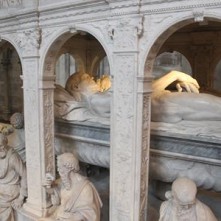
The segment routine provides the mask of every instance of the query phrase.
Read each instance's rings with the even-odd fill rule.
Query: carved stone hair
[[[57,157],[58,163],[58,164],[63,166],[70,170],[70,171],[73,170],[74,172],[78,172],[80,170],[79,163],[78,159],[73,155],[75,154],[69,153],[65,153],[63,154],[62,154]]]
[[[24,127],[24,117],[22,113],[16,112],[18,113],[14,113],[10,118],[10,122],[13,127],[17,129],[20,129]]]

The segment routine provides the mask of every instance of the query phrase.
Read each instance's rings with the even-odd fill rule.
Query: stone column
[[[22,51],[23,77],[24,103],[25,130],[26,146],[26,160],[28,184],[28,196],[26,204],[24,205],[24,209],[29,212],[40,217],[45,215],[49,206],[48,199],[45,189],[42,185],[46,173],[52,173],[53,176],[55,171],[54,164],[53,139],[54,128],[53,105],[53,91],[54,79],[50,77],[40,77],[39,70],[39,56],[38,52],[40,39],[39,30],[34,29],[19,33],[16,39]]]
[[[110,183],[110,213],[111,221],[145,221],[147,212],[148,165],[149,155],[149,144],[150,108],[149,91],[146,95],[146,90],[149,86],[146,84],[147,80],[143,77],[138,77],[138,48],[139,36],[142,31],[142,19],[137,15],[132,17],[118,18],[118,21],[113,21],[114,27],[111,31],[114,44],[114,80],[111,127],[111,159],[110,170],[111,174]]]

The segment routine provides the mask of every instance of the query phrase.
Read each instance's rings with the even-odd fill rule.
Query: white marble
[[[21,61],[24,99],[25,136],[28,183],[28,197],[25,209],[32,215],[42,217],[47,211],[50,204],[45,190],[42,186],[42,179],[48,173],[55,174],[54,134],[54,84],[56,60],[63,51],[63,45],[76,34],[83,35],[87,32],[94,37],[104,49],[108,59],[113,80],[113,94],[111,103],[110,140],[111,147],[110,158],[111,171],[110,178],[110,221],[142,221],[146,219],[148,177],[150,129],[150,114],[152,71],[154,61],[162,46],[169,36],[186,25],[195,23],[206,24],[209,19],[219,21],[221,17],[221,4],[219,0],[210,1],[204,0],[183,1],[173,0],[145,0],[141,1],[133,0],[97,0],[75,1],[67,0],[57,1],[47,0],[36,1],[32,0],[14,1],[7,1],[2,1],[0,31],[2,40],[1,45],[6,41],[10,42],[18,53]],[[91,71],[101,57],[97,55],[90,59],[91,64],[86,63]],[[87,52],[87,59],[93,54],[93,50]],[[204,60],[196,63],[197,67],[203,64]],[[83,60],[81,53],[77,59]],[[207,59],[211,57],[204,51]]]
[[[196,200],[197,188],[195,184],[192,180],[191,180],[185,177],[183,177],[175,180],[172,185],[171,190],[171,191],[166,192],[166,195],[167,201],[163,202],[160,208],[160,216],[159,221],[182,221],[186,220],[197,221],[199,220],[204,221],[217,221],[217,220],[210,208],[197,199]]]
[[[51,174],[46,174],[46,179],[43,185],[47,190],[47,192],[51,195],[51,199],[53,207],[51,210],[52,215],[47,218],[39,219],[42,221],[64,220],[71,221],[83,220],[88,221],[100,221],[100,208],[102,207],[102,203],[98,193],[94,186],[87,178],[80,175],[79,170],[80,170],[79,165],[78,159],[74,155],[70,153],[65,153],[58,156],[58,170],[61,180],[56,182]]]
[[[27,188],[26,169],[24,164],[19,156],[12,148],[8,146],[7,141],[7,137],[0,132],[0,168],[1,166],[0,175],[0,203],[1,201],[0,208],[0,220],[5,221],[14,221],[14,209],[20,209],[24,202],[26,196],[27,198]]]
[[[220,132],[221,130],[221,126],[220,121],[188,121],[184,120],[186,121],[181,121],[175,124],[171,123],[159,122],[151,122],[151,128],[153,132],[157,132],[159,134],[165,133],[177,135],[181,136],[185,136],[194,137],[199,139],[203,139],[218,140],[216,141],[221,140],[221,136]]]

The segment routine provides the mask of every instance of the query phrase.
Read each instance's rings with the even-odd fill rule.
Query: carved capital
[[[34,52],[40,48],[41,40],[41,29],[37,28],[36,29],[32,29],[26,30],[22,32],[18,32],[15,38],[15,41],[18,45],[22,51],[23,53],[23,55],[30,55]]]
[[[143,18],[142,16],[139,16],[135,17],[125,17],[118,20],[116,20],[112,21],[109,29],[109,33],[110,37],[114,40],[115,49],[116,48],[119,50],[137,50],[137,43],[138,37],[142,36],[143,30]]]

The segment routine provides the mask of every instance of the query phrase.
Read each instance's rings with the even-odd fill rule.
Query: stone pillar
[[[46,172],[54,174],[55,172],[54,163],[53,140],[54,128],[53,105],[53,91],[54,79],[50,77],[40,77],[39,70],[39,57],[38,53],[40,36],[38,30],[34,29],[35,30],[29,30],[19,34],[16,39],[22,51],[23,77],[24,103],[25,132],[26,144],[26,162],[27,168],[28,190],[28,196],[27,201],[24,207],[25,210],[37,216],[44,216],[47,212],[47,208],[49,207],[48,198],[45,189],[42,185]]]
[[[114,27],[111,31],[114,44],[114,57],[113,61],[114,65],[114,80],[111,127],[111,159],[110,170],[111,174],[110,181],[110,221],[145,221],[147,212],[148,169],[149,151],[150,102],[149,95],[149,91],[146,95],[146,89],[148,89],[147,79],[143,77],[138,77],[138,48],[139,36],[142,31],[142,19],[138,16],[130,17],[120,18],[116,21],[113,21]]]

